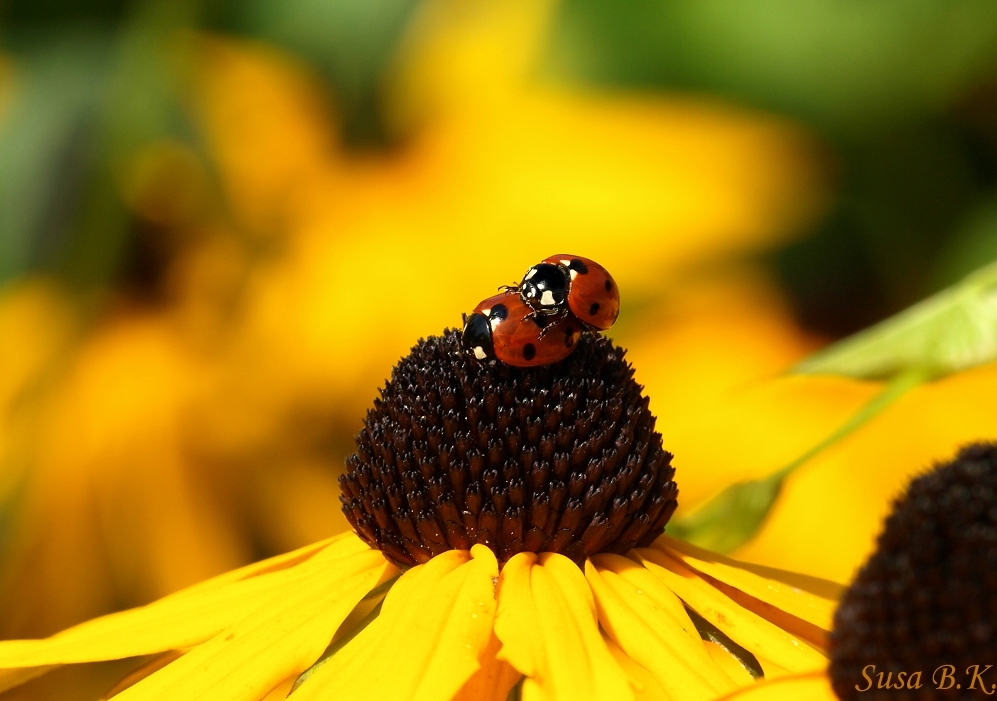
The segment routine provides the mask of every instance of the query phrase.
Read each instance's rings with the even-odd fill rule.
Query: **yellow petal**
[[[949,459],[962,444],[997,434],[997,404],[992,399],[997,391],[997,363],[991,363],[913,389],[863,427],[789,477],[777,502],[756,537],[736,553],[739,558],[847,583],[875,548],[877,537],[896,497],[913,477],[931,466],[935,461]],[[762,427],[777,425],[787,432],[780,419],[755,406],[751,429],[759,438],[733,436],[726,442],[737,446],[737,455],[757,452],[759,442],[769,440]],[[798,378],[804,393],[782,408],[784,413],[810,414],[824,398],[805,389],[826,378]],[[880,390],[879,385],[849,381],[855,390]],[[713,425],[714,435],[730,435],[730,426]],[[769,469],[785,463],[771,461]],[[734,455],[710,457],[732,459]],[[835,426],[824,426],[828,434]]]
[[[4,669],[0,670],[0,692],[13,688],[55,669],[59,665],[51,665],[47,666],[9,669]]]
[[[824,672],[807,674],[783,677],[773,680],[767,680],[744,688],[716,701],[838,701]]]
[[[610,638],[604,634],[603,639],[614,658],[628,677],[633,688],[636,701],[671,701],[671,698],[650,672],[632,659]]]
[[[509,663],[496,657],[498,651],[501,647],[501,643],[493,631],[486,646],[479,657],[480,669],[471,676],[452,701],[506,701],[510,691],[522,677]]]
[[[331,583],[359,574],[372,571],[386,562],[379,552],[373,551],[355,538],[340,540],[297,566],[232,582],[225,582],[212,586],[198,585],[145,606],[91,620],[43,640],[0,641],[0,669],[7,668],[98,661],[149,654],[196,645],[210,638],[258,608],[259,604],[281,592],[294,590],[302,580],[317,576]]]
[[[708,551],[683,541],[663,535],[651,546],[663,550],[689,567],[821,628],[825,631],[831,630],[834,611],[844,590],[843,586],[831,581],[762,566],[743,563]]]
[[[375,551],[346,558],[358,564],[355,571],[342,577],[343,567],[334,572],[315,568],[310,575],[281,590],[267,599],[260,600],[256,610],[158,672],[144,679],[115,698],[121,701],[163,701],[176,699],[214,701],[258,701],[278,686],[307,669],[324,651],[339,626],[361,599],[380,582],[394,576],[396,570]]]
[[[681,285],[667,286],[658,295],[660,301],[641,310],[639,325],[619,340],[626,340],[628,360],[633,364],[659,425],[668,426],[668,444],[671,449],[674,432],[685,435],[729,406],[734,398],[757,386],[758,379],[773,377],[819,346],[799,328],[781,293],[759,273],[745,267],[725,266],[684,279]],[[707,475],[701,470],[690,474],[682,461],[682,510],[686,510],[740,476],[744,461],[714,465]],[[701,451],[705,436],[697,436]]]
[[[654,606],[670,617],[686,634],[691,641],[702,642],[702,638],[688,614],[682,601],[658,579],[638,563],[631,559],[614,554],[599,554],[590,559],[604,575],[608,571],[617,575],[653,602]]]
[[[826,665],[826,660],[821,654],[799,639],[749,610],[745,609],[699,577],[683,564],[659,550],[651,548],[641,548],[636,551],[645,567],[668,586],[690,607],[726,634],[735,642],[754,654],[773,660],[788,670],[798,672],[813,670]]]
[[[733,481],[760,478],[787,464],[824,439],[881,389],[878,384],[858,382],[834,376],[787,376],[765,381],[764,373],[744,380],[740,386],[730,388],[708,406],[703,406],[698,416],[688,417],[669,429],[668,450],[683,457],[681,470],[688,475],[683,481],[684,498],[677,517],[690,513]],[[814,574],[826,571],[812,566],[802,567],[764,561],[773,566]],[[847,581],[847,573],[842,577],[817,574],[840,582]],[[828,522],[830,507],[822,507],[823,522]],[[820,560],[824,553],[810,552],[810,561]],[[762,562],[738,552],[738,558]],[[659,384],[656,396],[660,397],[664,388]],[[812,530],[808,534],[812,541],[815,535]],[[726,440],[716,440],[721,434]],[[790,480],[800,477],[795,473]]]
[[[333,698],[364,699],[400,699],[449,701],[480,667],[479,658],[487,646],[496,609],[494,585],[498,572],[496,557],[488,548],[478,545],[468,551],[448,551],[406,572],[387,595],[381,614],[372,623],[312,674],[293,694],[297,701]]]
[[[173,650],[154,657],[150,660],[125,676],[121,679],[101,697],[101,701],[111,698],[117,695],[168,665],[182,656],[186,651]]]
[[[668,610],[653,597],[604,565],[609,564],[624,572],[641,568],[637,564],[620,556],[601,555],[586,563],[586,576],[595,598],[600,623],[609,635],[635,662],[648,670],[668,695],[682,699],[711,699],[736,687],[731,680],[713,660],[700,639],[689,636]]]
[[[520,553],[506,563],[499,580],[498,593],[499,604],[494,631],[503,644],[498,656],[528,677],[523,686],[523,699],[561,699],[565,700],[632,699],[633,693],[624,674],[606,646],[599,632],[591,589],[576,564],[561,555],[546,553],[539,556],[532,553]]]
[[[294,678],[290,678],[274,689],[261,700],[263,701],[282,701],[287,698],[293,686]]]
[[[310,558],[335,543],[337,553],[344,555],[369,549],[354,532],[350,531],[311,544],[290,552],[279,555],[238,568],[200,582],[169,596],[176,597],[193,593],[198,593],[228,584],[264,574],[289,568]]]
[[[789,671],[764,657],[760,657],[756,655],[756,657],[763,671],[764,678],[770,680],[778,677],[790,675]]]
[[[711,641],[704,641],[704,645],[713,659],[737,686],[745,686],[755,683],[755,679],[751,675],[734,657],[733,655],[720,645]]]

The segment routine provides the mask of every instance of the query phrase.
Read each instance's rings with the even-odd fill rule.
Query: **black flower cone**
[[[343,510],[360,537],[402,568],[425,562],[439,553],[480,543],[489,546],[503,562],[522,551],[562,553],[578,562],[597,552],[625,553],[658,537],[678,504],[671,455],[664,450],[647,402],[621,349],[599,334],[585,334],[570,357],[554,365],[532,368],[479,363],[461,351],[460,332],[452,330],[419,342],[398,365],[368,414],[341,481]]]
[[[836,614],[831,639],[830,678],[839,699],[929,700],[934,699],[982,699],[997,693],[997,565],[997,444],[977,444],[963,449],[955,459],[914,480],[886,522],[875,551],[843,597]],[[982,675],[974,681],[973,668]]]

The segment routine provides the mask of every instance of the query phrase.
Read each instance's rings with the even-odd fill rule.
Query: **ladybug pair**
[[[479,361],[497,360],[518,367],[529,367],[549,364],[562,360],[573,351],[582,330],[605,330],[612,326],[619,313],[620,298],[617,285],[607,270],[593,260],[571,255],[554,255],[528,269],[519,285],[505,286],[504,291],[479,303],[465,322],[462,338],[463,348]]]

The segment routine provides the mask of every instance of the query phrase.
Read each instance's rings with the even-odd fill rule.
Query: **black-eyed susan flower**
[[[421,342],[399,364],[368,415],[342,482],[344,511],[357,531],[231,572],[143,607],[95,619],[47,639],[0,642],[0,689],[57,665],[169,653],[132,677],[115,699],[238,699],[291,698],[503,699],[518,685],[523,698],[582,699],[712,699],[760,678],[822,669],[826,664],[826,637],[837,592],[830,582],[741,564],[660,535],[676,504],[675,471],[623,351],[601,336],[586,335],[570,358],[552,366],[528,369],[480,364],[463,356],[456,331]]]
[[[96,321],[36,372],[10,357],[14,345],[25,345],[24,322],[5,327],[3,306],[19,303],[20,284],[0,289],[0,413],[12,419],[0,428],[0,501],[18,485],[0,563],[0,636],[40,636],[119,606],[148,601],[248,561],[252,552],[281,553],[347,527],[341,512],[325,507],[337,497],[336,473],[370,396],[411,339],[438,330],[457,306],[469,308],[499,281],[510,282],[551,250],[582,250],[606,263],[634,296],[659,297],[663,276],[681,266],[774,243],[799,228],[821,206],[821,163],[805,131],[786,120],[694,97],[609,91],[540,80],[535,70],[554,5],[546,0],[436,0],[419,4],[384,97],[405,137],[385,152],[350,152],[338,142],[335,121],[306,66],[271,47],[218,36],[182,36],[192,92],[188,96],[234,223],[190,194],[205,177],[175,143],[154,143],[122,159],[118,173],[124,199],[141,219],[183,213],[192,217],[170,231],[153,227],[154,266],[163,279],[153,303],[119,286],[109,291],[116,304],[94,317],[59,298],[73,327]],[[45,312],[30,322],[60,333],[56,315]],[[492,255],[513,239],[516,262]],[[0,92],[20,78],[14,65],[0,79]],[[383,283],[371,286],[368,270],[374,259]],[[453,275],[472,260],[478,276]],[[28,348],[27,357],[46,359],[48,348]],[[757,343],[778,346],[779,338],[758,334]],[[716,340],[701,334],[700,352]],[[430,283],[434,294],[410,294]]]
[[[929,700],[987,698],[997,691],[997,580],[997,444],[973,444],[960,451],[955,459],[913,480],[902,497],[896,501],[880,535],[875,553],[869,558],[841,599],[830,638],[830,663],[827,671],[786,677],[731,696],[738,701],[809,701],[871,699]]]

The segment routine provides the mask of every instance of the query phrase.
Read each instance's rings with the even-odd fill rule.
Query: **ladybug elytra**
[[[496,360],[517,367],[530,367],[550,364],[562,360],[573,351],[582,329],[581,324],[570,314],[556,319],[534,313],[517,292],[506,291],[482,301],[466,319],[462,337],[462,346],[479,361]]]
[[[609,272],[595,261],[578,256],[563,254],[548,257],[527,271],[518,287],[510,287],[510,291],[518,291],[524,302],[538,315],[558,317],[570,312],[587,326],[600,330],[605,330],[611,327],[618,317],[620,305],[619,289]]]
[[[499,361],[516,367],[530,367],[550,364],[564,359],[574,350],[578,337],[583,330],[605,330],[612,326],[619,314],[620,298],[616,283],[606,269],[590,259],[569,255],[554,255],[529,268],[519,285],[503,286],[504,291],[479,303],[470,316],[466,317],[462,338],[462,347],[479,361]]]

